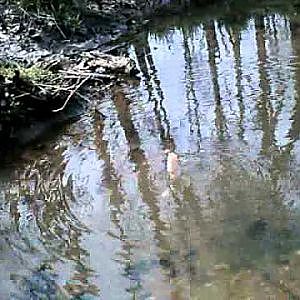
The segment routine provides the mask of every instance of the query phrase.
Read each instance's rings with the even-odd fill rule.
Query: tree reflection
[[[150,166],[144,153],[137,129],[136,129],[132,119],[131,113],[128,101],[122,89],[115,88],[114,93],[114,102],[120,124],[124,132],[129,150],[129,159],[135,164],[135,173],[137,174],[138,190],[140,192],[142,200],[148,206],[149,210],[147,214],[149,214],[149,218],[153,226],[152,233],[153,231],[153,241],[151,242],[157,243],[159,262],[163,264],[166,255],[168,255],[170,251],[168,238],[166,235],[168,231],[167,224],[161,220],[160,212],[160,208],[158,200],[160,195],[156,192],[155,181],[152,179]],[[125,270],[130,279],[133,272],[134,274],[134,262],[132,261]],[[130,248],[130,244],[128,244],[128,251]]]
[[[121,181],[116,172],[113,165],[113,162],[110,156],[109,145],[109,141],[106,140],[104,134],[104,129],[105,123],[102,116],[96,109],[93,116],[94,122],[95,140],[96,150],[98,154],[100,159],[104,162],[103,173],[103,179],[102,179],[104,186],[110,191],[110,195],[111,215],[112,213],[111,219],[115,224],[120,231],[120,235],[119,239],[124,240],[125,233],[123,228],[120,222],[118,215],[122,214],[122,206],[124,203],[124,193],[122,192],[122,188]]]
[[[236,82],[237,92],[236,96],[238,101],[239,111],[240,114],[238,123],[239,129],[238,135],[241,140],[245,139],[244,138],[244,131],[245,133],[244,125],[245,109],[245,105],[243,100],[242,71],[241,48],[240,50],[241,44],[241,33],[239,29],[240,28],[230,27],[227,29],[229,36],[233,49],[233,53],[235,64],[235,76]]]
[[[275,127],[274,112],[270,97],[271,93],[270,83],[267,72],[267,52],[265,42],[266,37],[265,34],[265,21],[263,16],[255,18],[256,39],[259,73],[260,86],[261,92],[260,97],[257,103],[258,120],[260,123],[263,134],[262,141],[262,153],[266,155],[270,155],[270,147],[276,144],[275,137]]]
[[[114,92],[114,101],[120,123],[124,131],[125,136],[128,144],[129,150],[129,158],[135,163],[138,176],[138,181],[139,189],[145,202],[149,206],[150,210],[150,218],[154,223],[157,230],[155,230],[157,237],[161,236],[159,232],[164,231],[165,225],[160,219],[159,212],[160,210],[156,200],[158,195],[156,195],[152,187],[154,182],[151,182],[150,167],[145,156],[144,152],[141,147],[141,144],[138,132],[135,128],[131,115],[128,102],[125,97],[124,93],[119,89]]]
[[[190,31],[188,31],[184,28],[182,28],[183,42],[184,51],[185,65],[186,97],[188,109],[189,120],[190,126],[190,130],[193,131],[194,122],[196,126],[197,142],[197,147],[200,152],[201,130],[200,123],[199,108],[200,104],[197,98],[195,89],[194,84],[195,86],[195,80],[193,72],[192,61],[192,57],[190,48],[188,40],[192,35]],[[192,114],[191,102],[193,102],[194,106],[193,112]],[[192,116],[194,113],[195,121],[192,120]]]
[[[295,70],[295,86],[296,90],[295,101],[295,105],[293,110],[293,114],[291,118],[292,122],[291,127],[289,131],[288,136],[291,140],[289,148],[294,145],[295,142],[298,141],[300,134],[300,92],[298,86],[299,81],[300,83],[300,69],[297,67]],[[298,28],[296,24],[292,23],[291,24],[290,28],[291,32],[291,38],[294,52],[295,56],[296,62],[300,59],[300,49],[299,40],[300,36]]]
[[[210,69],[211,76],[215,101],[215,122],[218,135],[219,139],[224,139],[227,131],[226,124],[226,119],[224,114],[222,105],[221,100],[220,89],[218,79],[218,72],[217,68],[216,59],[219,55],[219,49],[218,42],[215,29],[215,25],[213,20],[203,23],[203,28],[206,33],[206,38],[208,54],[208,61]]]
[[[164,149],[169,149],[174,150],[174,141],[171,135],[170,130],[170,123],[168,119],[167,113],[164,107],[164,95],[154,62],[148,40],[148,35],[143,33],[141,41],[135,45],[135,50],[138,64],[143,75],[145,83],[149,97],[149,101],[154,103],[154,112],[159,132],[162,145]]]

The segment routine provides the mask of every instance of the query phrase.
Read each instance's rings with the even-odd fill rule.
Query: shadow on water
[[[26,150],[43,148],[50,141],[57,138],[57,135],[63,134],[67,129],[69,125],[79,120],[84,109],[82,104],[74,103],[73,107],[69,107],[63,112],[57,113],[50,115],[47,113],[42,113],[38,116],[32,115],[29,114],[24,121],[22,115],[21,117],[15,116],[12,120],[9,116],[7,119],[0,117],[0,140],[3,141],[0,146],[0,152],[1,158],[0,165],[16,160],[26,152]]]
[[[48,139],[44,146],[36,149],[29,148],[19,161],[9,158],[0,173],[1,182],[0,197],[0,267],[1,299],[268,299],[298,299],[300,295],[299,266],[300,262],[299,183],[300,150],[299,145],[300,124],[299,85],[299,30],[295,16],[278,9],[243,13],[238,9],[221,17],[215,8],[204,15],[194,9],[181,16],[172,16],[152,25],[133,40],[128,51],[140,70],[141,82],[113,87],[93,109],[86,112],[54,138]],[[170,170],[177,167],[181,170],[174,176]]]

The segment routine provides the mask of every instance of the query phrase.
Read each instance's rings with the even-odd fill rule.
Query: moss
[[[42,81],[46,79],[48,80],[55,75],[51,72],[38,67],[33,66],[29,68],[22,68],[22,67],[18,70],[20,70],[21,77],[28,79],[32,81]]]
[[[20,73],[20,77],[26,80],[28,80],[32,82],[43,82],[44,80],[48,80],[55,76],[54,75],[51,71],[50,71],[37,66],[25,67],[19,64],[13,63],[4,63],[0,64],[0,75],[4,77],[4,78],[11,79],[15,76],[15,72],[18,70]]]

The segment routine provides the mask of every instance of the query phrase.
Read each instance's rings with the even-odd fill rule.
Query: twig
[[[115,50],[126,46],[126,43],[122,43],[117,45],[116,45],[109,48],[105,49],[101,51],[103,54],[107,54],[108,52],[108,54],[113,51]]]
[[[71,91],[65,102],[62,107],[61,107],[57,109],[51,111],[53,112],[58,112],[63,110],[66,106],[70,100],[74,95],[80,88],[85,82],[89,80],[91,76],[87,76],[89,77],[84,78],[77,86],[73,91]]]
[[[87,97],[82,95],[81,93],[77,92],[76,91],[76,95],[77,95],[84,100],[89,103],[91,103],[91,100]]]
[[[19,95],[18,95],[13,98],[16,99],[21,98],[27,96],[31,95],[29,94],[31,93],[24,93]]]
[[[73,71],[69,70],[65,71],[61,70],[59,72],[68,75],[63,78],[73,79],[78,77],[78,75],[83,77],[83,76],[106,79],[110,79],[114,78],[114,75],[102,74],[98,73],[86,72],[80,72],[80,73]]]
[[[57,28],[61,34],[64,39],[67,39],[67,37],[58,24],[55,18],[54,17],[54,22]]]
[[[23,12],[24,15],[29,16],[31,15],[26,11],[26,10],[21,7],[18,8]]]
[[[68,39],[67,38],[65,34],[60,27],[57,22],[55,16],[55,9],[52,3],[51,2],[51,7],[53,11],[53,14],[54,22],[57,28],[61,34],[64,39]]]
[[[56,90],[57,91],[70,91],[73,87],[74,89],[74,85],[67,87],[61,87],[57,85],[42,84],[38,84],[38,85],[40,88],[43,87]]]

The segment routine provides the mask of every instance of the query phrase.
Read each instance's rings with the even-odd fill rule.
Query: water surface
[[[250,299],[297,299],[300,295],[299,267],[300,251],[299,171],[300,167],[300,100],[299,96],[300,76],[300,31],[292,17],[279,13],[255,14],[241,22],[233,23],[217,18],[202,17],[193,12],[184,16],[161,19],[133,40],[127,52],[135,60],[140,71],[141,81],[115,86],[96,102],[95,106],[56,137],[24,150],[21,159],[7,162],[1,170],[0,207],[0,289],[1,299]],[[180,172],[175,178],[167,172],[167,149],[178,155]],[[100,112],[108,116],[104,121]]]

